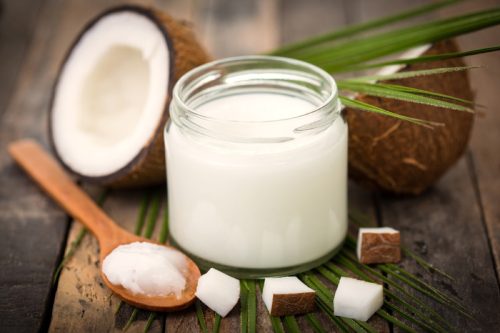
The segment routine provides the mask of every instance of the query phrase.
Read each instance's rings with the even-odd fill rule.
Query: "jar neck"
[[[224,59],[201,66],[184,75],[175,86],[170,109],[171,120],[178,126],[181,131],[212,140],[240,143],[275,143],[286,142],[317,134],[329,127],[340,115],[340,106],[335,83],[329,74],[318,68],[304,62],[279,57],[259,56],[250,56]],[[231,107],[224,113],[201,112],[210,104],[221,105],[231,100],[235,110],[239,107],[252,108],[251,98],[275,98],[279,96],[288,103],[264,106],[268,108],[292,107],[298,103],[309,104],[298,113],[283,112],[276,117],[259,119],[251,115],[247,118],[234,118]],[[238,105],[239,101],[250,105]],[[238,96],[246,96],[238,101]],[[260,103],[266,102],[260,99]]]

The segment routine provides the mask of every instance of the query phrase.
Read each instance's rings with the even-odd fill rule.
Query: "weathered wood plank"
[[[61,252],[67,229],[67,218],[26,176],[20,169],[16,167],[5,152],[7,143],[21,137],[34,137],[46,143],[45,127],[39,124],[46,124],[46,108],[49,96],[48,92],[50,79],[55,74],[47,65],[50,60],[40,56],[51,43],[51,39],[58,27],[56,17],[50,18],[56,22],[49,23],[46,14],[52,10],[55,4],[43,6],[41,16],[46,16],[39,23],[45,28],[36,30],[34,40],[21,70],[15,91],[7,109],[2,116],[0,131],[0,144],[2,152],[0,160],[0,231],[4,238],[0,255],[0,298],[5,301],[0,303],[0,317],[2,330],[16,332],[33,332],[46,329],[50,313],[52,299],[51,288],[51,278]]]
[[[500,59],[498,52],[466,58],[467,64],[475,66],[482,66],[482,69],[470,71],[471,84],[474,88],[477,103],[485,107],[478,109],[478,113],[471,138],[471,149],[472,153],[471,166],[474,170],[478,189],[483,211],[483,218],[488,232],[490,244],[496,266],[497,280],[500,276],[500,207],[498,203],[500,196],[500,156],[498,152],[498,144],[500,140],[500,115],[498,111],[498,105],[500,105],[500,97],[498,93],[498,79],[500,75]],[[465,50],[500,44],[500,27],[496,27],[458,38],[460,46]],[[457,6],[443,11],[443,15],[475,10],[484,10],[498,6],[498,1],[483,1],[467,2],[461,3]]]
[[[31,182],[22,171],[12,164],[6,154],[2,154],[0,161],[0,202],[0,233],[2,237],[2,251],[0,251],[0,307],[0,323],[2,330],[14,332],[34,332],[44,328],[47,316],[47,306],[51,301],[51,279],[53,271],[62,250],[61,245],[66,235],[67,219]],[[1,145],[3,149],[5,143],[2,139]]]
[[[20,0],[18,1],[0,2],[0,59],[3,59],[0,63],[0,93],[0,114],[2,114],[7,106],[16,83],[25,55],[34,32],[34,28],[38,19],[38,14],[45,0]],[[22,23],[18,18],[23,17]]]
[[[478,321],[477,324],[484,332],[495,331],[500,324],[500,316],[496,308],[500,302],[500,295],[488,246],[486,234],[481,221],[480,208],[475,194],[470,170],[464,158],[431,190],[416,198],[399,198],[383,197],[381,202],[383,223],[395,227],[400,230],[405,244],[421,255],[429,262],[449,273],[455,280],[451,282],[437,274],[424,273],[421,268],[411,261],[403,261],[403,266],[408,270],[417,274],[435,286],[459,298],[470,310]],[[474,322],[455,312],[446,310],[430,301],[432,306],[437,308],[450,323],[464,331],[471,331],[479,329]]]

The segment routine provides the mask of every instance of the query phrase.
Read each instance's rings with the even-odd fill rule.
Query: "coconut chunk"
[[[282,277],[278,278],[266,278],[265,280],[262,297],[267,308],[271,315],[276,316],[293,315],[307,313],[313,311],[315,307],[315,291],[306,285],[296,277]]]
[[[357,247],[357,257],[360,262],[365,264],[380,263],[395,263],[399,262],[401,258],[400,241],[400,232],[390,227],[384,227],[382,228],[359,228]]]
[[[382,285],[345,277],[341,277],[339,284],[335,293],[333,304],[334,310],[334,315],[363,321],[367,321],[383,304],[383,289]]]
[[[210,270],[199,278],[197,288],[195,295],[206,305],[221,316],[224,317],[231,311],[238,301],[240,294],[240,285],[239,280],[217,270],[212,267]]]

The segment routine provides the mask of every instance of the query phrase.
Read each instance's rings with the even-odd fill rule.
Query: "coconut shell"
[[[270,313],[273,316],[281,316],[303,314],[311,312],[315,310],[315,292],[303,292],[305,293],[282,294],[274,294],[272,301],[272,307]]]
[[[348,108],[344,111],[349,128],[349,176],[364,185],[385,191],[404,194],[419,194],[437,181],[460,157],[466,149],[474,118],[473,114],[465,112],[364,95],[359,95],[357,99],[400,114],[441,123],[445,125],[431,129],[389,117]],[[473,96],[466,71],[388,81],[393,84],[399,84],[472,100]],[[407,65],[402,71],[409,71],[443,67],[465,66],[462,59],[449,59],[449,60]],[[452,39],[433,44],[423,55],[458,52],[458,46]]]
[[[148,17],[160,30],[165,38],[170,58],[170,74],[167,98],[165,102],[162,117],[147,143],[134,159],[115,173],[100,177],[88,177],[71,170],[57,154],[53,140],[52,133],[49,125],[49,136],[56,155],[62,164],[80,178],[86,181],[114,187],[134,187],[145,186],[164,182],[166,177],[163,135],[163,130],[169,116],[169,106],[173,87],[176,81],[185,73],[193,68],[210,61],[210,57],[195,37],[191,27],[187,22],[174,19],[167,14],[159,11],[138,6],[127,5],[113,8],[99,15],[86,26],[70,48],[61,68],[61,71],[72,50],[78,43],[80,39],[88,29],[104,16],[122,11],[131,11]],[[54,99],[55,87],[53,91],[52,102]]]

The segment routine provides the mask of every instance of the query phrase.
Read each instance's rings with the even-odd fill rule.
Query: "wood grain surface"
[[[89,234],[85,235],[75,254],[62,270],[56,285],[52,286],[52,278],[58,264],[83,227],[76,221],[70,221],[13,163],[6,153],[6,145],[17,138],[32,137],[46,144],[47,109],[51,88],[61,60],[73,39],[86,22],[105,8],[126,2],[115,0],[50,0],[26,1],[0,1],[0,75],[0,231],[4,239],[0,246],[0,332],[105,332],[122,331],[135,309],[117,300],[104,285],[99,276],[99,251],[96,240]],[[432,306],[461,331],[495,332],[500,324],[499,306],[500,242],[500,155],[498,149],[500,134],[499,94],[500,60],[497,52],[466,59],[471,64],[485,67],[471,72],[471,79],[478,103],[485,106],[479,110],[469,150],[465,157],[430,190],[418,198],[397,198],[367,192],[350,183],[349,204],[370,216],[373,225],[391,226],[400,229],[403,243],[430,262],[454,276],[454,282],[427,272],[409,260],[403,260],[403,266],[437,287],[461,299],[479,320],[475,323],[430,302]],[[410,5],[414,6],[431,1],[376,0],[372,1],[284,0],[164,0],[128,1],[157,7],[192,23],[201,41],[215,58],[264,52],[279,45],[350,24],[400,11]],[[139,311],[127,332],[142,332],[151,318],[150,332],[201,332],[194,307],[177,313],[161,314]],[[145,199],[144,190],[111,191],[102,208],[129,230],[134,231],[141,203]],[[500,28],[493,28],[458,38],[462,49],[469,49],[500,44]],[[150,189],[146,219],[157,221],[152,238],[157,240],[163,219],[164,189]],[[498,0],[465,1],[454,7],[439,11],[436,15],[441,16],[498,6]],[[259,332],[272,332],[271,323],[257,287],[257,327]],[[240,331],[239,304],[221,323],[220,332]],[[380,332],[399,331],[376,316],[369,322]],[[329,332],[335,330],[329,319],[319,311],[314,314]],[[210,331],[215,318],[214,312],[201,305]],[[298,316],[297,321],[302,332],[313,332],[305,317]],[[85,187],[95,198],[102,189]],[[157,212],[151,207],[158,196],[161,203]]]

